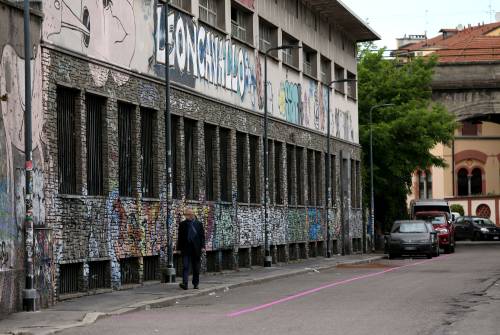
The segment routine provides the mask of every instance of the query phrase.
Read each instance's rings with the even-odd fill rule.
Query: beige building
[[[403,46],[394,54],[407,62],[413,57],[434,54],[439,55],[439,62],[432,83],[434,101],[444,104],[450,113],[455,115],[459,124],[454,140],[450,146],[437,145],[433,150],[433,154],[444,158],[448,167],[442,168],[433,167],[416,172],[413,176],[413,184],[409,200],[415,199],[444,198],[449,200],[451,204],[459,204],[463,206],[466,215],[476,215],[490,218],[500,226],[500,91],[499,87],[500,79],[500,22],[487,25],[472,26],[462,29],[442,29],[439,36]]]

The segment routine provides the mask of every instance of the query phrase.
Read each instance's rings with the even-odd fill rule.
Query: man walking
[[[203,226],[201,222],[197,220],[192,209],[187,207],[184,212],[185,220],[180,223],[178,232],[177,249],[181,251],[183,266],[183,282],[178,285],[183,289],[187,291],[188,287],[189,268],[191,264],[193,275],[192,282],[194,289],[198,289],[199,283],[199,276],[201,255],[205,250],[205,234]]]

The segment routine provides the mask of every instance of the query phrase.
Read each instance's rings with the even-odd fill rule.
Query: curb
[[[151,300],[146,300],[108,313],[96,312],[90,312],[85,315],[82,321],[62,326],[55,326],[51,329],[47,329],[44,331],[34,332],[27,330],[16,330],[6,333],[9,335],[52,335],[71,328],[86,326],[90,325],[103,318],[122,315],[133,312],[158,308],[168,307],[174,305],[179,302],[192,298],[206,295],[213,293],[241,287],[245,287],[308,273],[312,271],[320,271],[334,268],[341,264],[351,265],[364,264],[368,264],[386,258],[385,254],[384,256],[376,256],[360,260],[346,261],[334,261],[330,264],[324,265],[318,267],[306,268],[285,273],[266,276],[232,284],[215,286],[210,288],[201,289],[197,292]]]

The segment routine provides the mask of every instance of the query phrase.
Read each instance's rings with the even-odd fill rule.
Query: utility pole
[[[31,99],[32,95],[31,88],[31,49],[30,26],[30,13],[29,0],[24,0],[24,43],[25,87],[25,104],[24,123],[25,131],[24,135],[25,147],[25,219],[24,223],[25,251],[25,288],[23,291],[23,310],[28,311],[36,311],[37,307],[36,305],[37,291],[35,288],[34,275],[34,262],[33,258],[34,252],[34,236],[33,215],[32,192],[32,172],[33,168],[32,155],[32,103]]]

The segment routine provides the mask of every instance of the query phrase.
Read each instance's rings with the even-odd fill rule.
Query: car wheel
[[[395,259],[397,256],[395,253],[389,253],[389,259]]]
[[[478,241],[481,240],[481,237],[479,232],[475,232],[473,238],[474,241]]]
[[[451,249],[449,245],[447,245],[442,249],[444,249],[444,253],[447,254],[449,254],[451,251]]]
[[[454,243],[451,247],[450,245],[450,252],[453,253],[455,252],[455,245]]]
[[[433,253],[429,253],[426,255],[427,259],[431,259],[433,257],[432,254]]]

